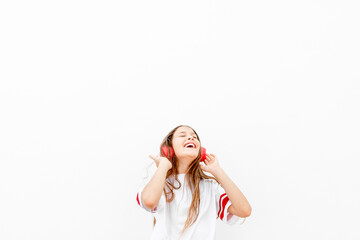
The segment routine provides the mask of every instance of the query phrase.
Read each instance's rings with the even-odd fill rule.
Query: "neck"
[[[183,165],[182,167],[181,164],[178,168],[178,170],[179,174],[183,174],[187,173],[188,167],[188,166]]]
[[[195,159],[185,158],[181,158],[183,159],[178,159],[178,165],[179,163],[178,168],[179,174],[183,174],[187,173],[190,163]]]

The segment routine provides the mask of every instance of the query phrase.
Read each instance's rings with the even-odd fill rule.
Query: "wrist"
[[[159,168],[161,168],[165,171],[166,169],[166,171],[170,170],[172,166],[170,162],[169,161],[170,164],[167,163],[163,161],[161,163],[160,161]]]
[[[218,178],[216,177],[225,171],[220,167],[218,167],[214,169],[213,170],[211,174],[216,178]]]

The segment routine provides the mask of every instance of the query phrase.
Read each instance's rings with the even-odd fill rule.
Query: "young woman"
[[[156,240],[174,239],[188,240],[192,239],[197,240],[203,239],[210,240],[215,238],[216,219],[219,218],[224,222],[231,225],[251,215],[251,206],[240,190],[219,165],[219,159],[213,154],[207,154],[205,149],[201,145],[200,139],[195,130],[188,126],[184,125],[180,125],[169,132],[160,145],[160,152],[161,156],[148,156],[156,162],[157,169],[151,179],[137,192],[137,203],[147,211],[152,213],[154,217],[154,228],[151,239]],[[212,177],[205,174],[207,172],[215,177]]]

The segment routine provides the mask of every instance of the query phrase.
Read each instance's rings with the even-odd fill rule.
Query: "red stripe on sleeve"
[[[223,198],[224,196],[225,198],[226,193],[225,193],[221,195],[219,201],[219,207],[218,216],[219,218],[222,211],[222,203],[221,205]]]
[[[223,199],[222,206],[222,211],[220,217],[221,220],[223,220],[225,207],[227,203],[229,200],[228,196],[227,196]]]
[[[137,193],[137,198],[136,198],[139,205],[140,207],[141,205],[139,199],[139,193]]]

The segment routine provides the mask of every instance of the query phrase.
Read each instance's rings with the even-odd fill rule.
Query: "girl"
[[[143,208],[153,214],[154,218],[154,228],[151,239],[156,240],[191,240],[189,239],[200,240],[204,239],[210,240],[215,238],[216,219],[219,218],[224,222],[231,225],[237,222],[241,219],[245,220],[251,213],[251,206],[245,197],[220,166],[218,159],[214,154],[205,154],[198,135],[191,127],[184,125],[180,125],[169,132],[160,145],[160,152],[161,156],[148,156],[155,161],[157,169],[151,179],[137,192],[137,203]],[[205,172],[209,173],[215,177],[207,176]],[[200,163],[202,158],[205,164]]]

